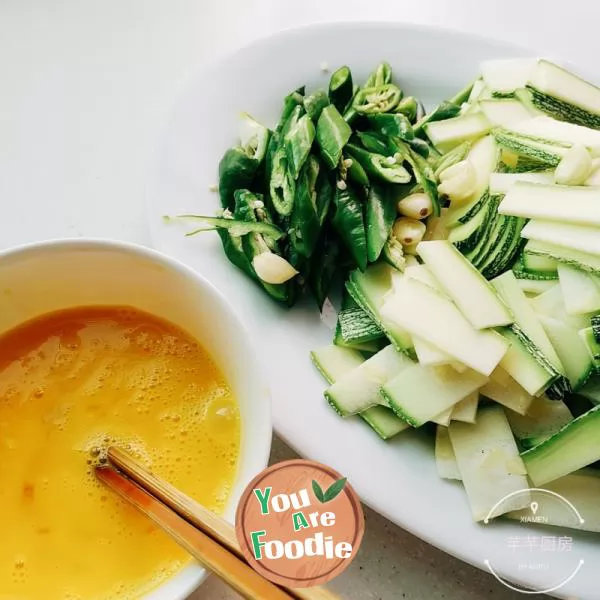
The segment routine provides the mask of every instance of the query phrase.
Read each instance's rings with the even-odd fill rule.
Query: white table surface
[[[149,245],[144,209],[145,180],[155,148],[175,100],[205,62],[273,31],[313,22],[337,20],[400,20],[459,29],[514,42],[543,54],[578,63],[593,74],[600,44],[597,40],[600,4],[591,0],[486,0],[300,0],[1,0],[0,13],[0,248],[47,238],[86,236],[117,238]],[[487,575],[446,556],[367,510],[367,536],[360,554],[349,570],[335,583],[347,598],[387,598],[467,600],[485,598],[504,600],[517,597]],[[217,582],[210,582],[193,597],[197,600],[233,597]],[[274,449],[276,459],[290,452],[279,442]]]

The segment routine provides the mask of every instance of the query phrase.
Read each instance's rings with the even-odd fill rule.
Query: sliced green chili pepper
[[[363,114],[368,114],[383,113],[391,111],[397,106],[401,98],[401,92],[399,88],[392,84],[387,84],[375,87],[366,87],[361,89],[356,95],[353,101],[353,106],[358,113]]]
[[[295,190],[295,181],[288,167],[287,157],[284,148],[280,147],[275,152],[272,160],[270,182],[269,181],[270,199],[272,204],[276,212],[283,217],[289,216],[293,209]]]
[[[390,235],[383,248],[382,254],[386,262],[398,270],[402,272],[404,271],[406,264],[406,260],[402,245],[393,235]]]
[[[322,155],[327,165],[332,169],[338,165],[342,152],[352,133],[350,126],[346,123],[341,115],[334,105],[329,105],[323,109],[317,124],[316,135],[317,141],[320,147]]]
[[[412,126],[406,116],[400,113],[393,114],[372,114],[368,116],[369,123],[375,132],[386,137],[398,137],[406,141],[414,140],[414,132]]]
[[[333,225],[361,271],[366,269],[367,261],[366,234],[361,203],[355,191],[352,187],[342,180],[338,180],[334,197],[335,211],[332,221]]]
[[[289,170],[292,177],[297,179],[301,169],[310,152],[315,135],[315,127],[309,115],[305,114],[290,125],[284,137],[283,144],[285,151]]]
[[[433,210],[432,216],[440,216],[441,207],[440,202],[435,175],[429,163],[421,156],[410,148],[404,145],[405,150],[407,150],[405,157],[413,169],[414,174],[419,188],[428,195],[431,201]],[[403,144],[399,139],[396,143]]]
[[[221,240],[223,248],[225,254],[232,264],[233,264],[253,279],[258,279],[251,264],[243,250],[242,245],[242,238],[231,235],[227,229],[219,228],[218,227],[217,232]]]
[[[330,103],[327,93],[322,90],[319,90],[311,95],[304,98],[303,105],[306,112],[315,123],[317,122],[323,109]]]
[[[334,187],[331,181],[329,172],[324,168],[320,168],[316,184],[316,190],[317,194],[316,199],[316,210],[321,228],[325,223],[329,210],[332,204],[334,193]]]
[[[270,137],[270,131],[247,113],[242,113],[240,127],[239,126],[240,143],[247,155],[261,163],[265,157]]]
[[[343,113],[346,108],[349,104],[353,97],[354,91],[351,70],[346,66],[342,66],[333,73],[330,79],[329,86],[329,98],[331,103],[337,108],[340,113]]]
[[[416,135],[420,137],[425,137],[424,126],[426,123],[444,120],[455,117],[459,114],[461,109],[460,105],[455,104],[449,101],[442,101],[434,110],[418,120],[414,127],[415,136]]]
[[[277,227],[268,223],[261,223],[254,221],[240,221],[236,219],[228,219],[224,217],[204,217],[200,215],[180,215],[178,218],[205,222],[209,227],[201,227],[185,234],[191,236],[204,231],[213,231],[216,229],[226,229],[234,237],[241,237],[249,233],[259,233],[277,240],[283,237],[284,233]]]
[[[420,138],[415,138],[409,141],[410,147],[417,153],[424,158],[428,158],[430,153],[430,147],[428,143],[424,140]]]
[[[386,140],[377,134],[370,132],[365,132],[357,131],[356,134],[364,148],[368,151],[386,156],[394,154],[394,149],[388,144]]]
[[[336,240],[326,235],[311,259],[312,266],[308,278],[308,283],[318,305],[319,309],[322,309],[324,302],[330,291],[332,282],[336,273],[339,269],[338,258],[340,254],[340,248]]]
[[[410,122],[411,124],[415,122],[417,117],[418,109],[418,102],[413,96],[409,96],[402,99],[396,107],[395,112],[404,114]]]
[[[233,215],[235,219],[247,222],[257,222],[269,225],[274,226],[274,221],[269,209],[265,204],[263,196],[252,192],[248,190],[237,190],[234,195],[235,197],[235,209]],[[265,242],[271,251],[279,253],[280,249],[278,243],[278,239],[268,235],[262,235]]]
[[[367,200],[366,213],[367,255],[369,262],[375,262],[379,257],[384,245],[390,234],[392,227],[397,215],[396,202],[394,195],[392,194],[389,186],[383,186],[379,184],[373,184],[370,188]]]
[[[411,174],[402,166],[403,156],[385,156],[378,154],[369,152],[352,144],[348,144],[347,151],[351,157],[359,162],[368,175],[381,181],[400,184],[407,183],[411,180]]]
[[[233,210],[234,206],[234,192],[238,189],[250,187],[258,170],[259,163],[256,159],[249,157],[243,147],[235,147],[227,150],[219,163],[219,191],[222,207]]]
[[[365,87],[378,87],[387,84],[391,83],[392,77],[392,69],[390,65],[386,62],[381,62],[376,68],[370,75],[365,84]]]
[[[359,161],[351,158],[343,159],[345,163],[345,167],[347,174],[347,178],[357,184],[361,186],[369,186],[369,179],[367,174],[362,166]]]
[[[312,255],[320,233],[320,227],[319,216],[317,212],[317,181],[320,169],[319,161],[312,154],[306,161],[299,176],[296,187],[296,195],[294,203],[294,209],[291,216],[291,242],[299,254],[308,257]]]
[[[276,131],[280,132],[290,117],[293,111],[299,106],[303,106],[304,98],[303,88],[299,88],[284,98],[284,104],[281,116]]]

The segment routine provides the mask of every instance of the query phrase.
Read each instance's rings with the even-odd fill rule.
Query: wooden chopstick
[[[118,448],[108,448],[108,460],[116,470],[109,468],[98,469],[97,474],[100,479],[123,497],[131,502],[166,530],[204,566],[214,572],[246,598],[251,600],[267,597],[274,600],[281,598],[300,600],[338,600],[338,596],[322,587],[302,588],[280,587],[266,580],[247,565],[239,546],[233,526],[217,515],[182,493],[170,484],[162,480],[146,470],[129,455]],[[207,544],[205,539],[201,548],[190,542],[187,535],[194,531],[193,540],[197,539],[197,534],[201,535],[217,546],[246,569],[237,571],[231,579],[228,569],[231,563],[208,564],[217,555],[222,558],[220,553],[212,554],[214,546]],[[247,570],[273,588],[274,592],[269,591],[269,595],[253,596],[247,582],[256,583],[246,578]],[[177,528],[173,530],[174,519],[178,519]],[[147,510],[151,499],[152,511]],[[206,552],[212,553],[207,560]],[[180,534],[184,534],[185,539],[180,539]]]

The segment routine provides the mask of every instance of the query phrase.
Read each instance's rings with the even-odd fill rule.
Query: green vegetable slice
[[[350,126],[346,122],[335,106],[329,105],[323,109],[317,123],[316,136],[323,158],[328,166],[332,169],[338,165],[344,147],[350,138],[352,133]]]

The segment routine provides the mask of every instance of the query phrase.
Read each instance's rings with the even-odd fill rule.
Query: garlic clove
[[[424,223],[418,220],[405,217],[401,217],[396,220],[392,228],[392,235],[404,246],[415,246],[421,241],[426,230],[426,227]]]
[[[264,252],[255,256],[252,261],[253,266],[256,273],[259,278],[266,283],[273,284],[281,284],[293,278],[298,272],[289,262],[280,256],[271,252]]]
[[[467,160],[463,160],[449,167],[440,173],[439,177],[441,182],[438,188],[439,193],[448,196],[453,206],[459,205],[471,196],[475,190],[477,182],[476,173],[472,164]]]
[[[430,197],[424,193],[420,192],[418,193],[411,194],[399,200],[397,207],[400,215],[419,220],[428,217],[433,211],[432,203]]]

